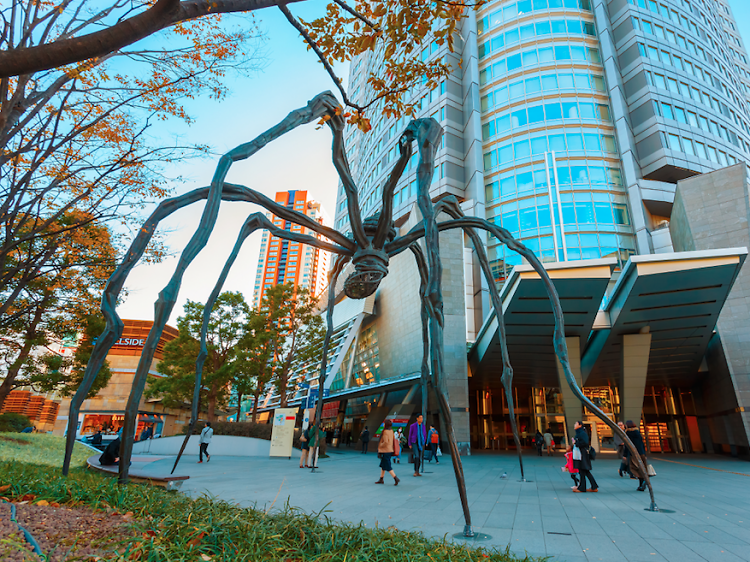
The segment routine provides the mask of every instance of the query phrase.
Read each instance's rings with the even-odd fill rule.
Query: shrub
[[[248,437],[267,440],[271,440],[273,425],[264,423],[216,421],[211,426],[214,431],[214,435],[220,435]],[[293,447],[300,448],[301,444],[299,440],[301,433],[301,429],[295,429]],[[203,422],[200,422],[199,426],[194,429],[194,433],[199,433],[203,426]],[[184,436],[187,432],[187,425],[185,425],[182,432]]]
[[[32,425],[30,419],[26,416],[15,413],[5,413],[0,415],[0,432],[20,432],[24,429]]]

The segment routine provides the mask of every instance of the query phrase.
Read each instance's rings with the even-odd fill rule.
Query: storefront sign
[[[145,343],[145,339],[133,338],[120,338],[113,346],[134,346],[143,347]]]
[[[270,452],[270,457],[286,457],[291,458],[295,423],[297,408],[279,408],[274,411]]]

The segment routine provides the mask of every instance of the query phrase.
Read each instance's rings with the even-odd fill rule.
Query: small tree
[[[272,379],[280,398],[280,407],[286,407],[290,390],[290,377],[295,367],[310,362],[319,351],[313,343],[322,339],[324,334],[322,318],[316,314],[316,301],[306,288],[295,288],[293,284],[288,283],[267,288],[260,308],[268,316],[267,324],[271,339],[273,353],[272,358]]]
[[[97,338],[104,330],[106,323],[100,315],[92,314],[83,319],[84,329],[83,334],[71,334],[70,336],[79,339],[76,349],[72,358],[68,358],[52,353],[43,355],[40,359],[40,364],[28,375],[27,379],[32,387],[43,392],[57,391],[64,396],[70,396],[76,392],[82,381],[84,373]],[[105,361],[96,378],[86,398],[94,398],[99,391],[106,387],[112,375],[109,363]]]
[[[256,423],[259,402],[261,397],[265,394],[272,377],[273,372],[271,362],[273,355],[273,346],[272,333],[268,328],[268,319],[266,315],[256,311],[252,311],[249,316],[244,335],[237,348],[235,375],[233,384],[237,385],[238,394],[252,394],[254,400],[251,421]]]
[[[47,260],[44,275],[27,283],[24,292],[8,309],[10,321],[0,325],[0,361],[5,363],[5,375],[0,386],[0,408],[11,390],[17,387],[32,384],[42,384],[50,390],[59,382],[65,385],[74,384],[71,380],[63,383],[61,378],[65,367],[60,359],[40,351],[54,343],[60,343],[64,337],[89,330],[90,315],[97,310],[101,293],[116,263],[117,253],[111,242],[111,233],[106,227],[90,222],[79,228],[68,232],[60,238],[58,250]],[[19,248],[24,253],[36,251],[33,241],[28,241]],[[89,341],[96,337],[97,333],[89,335]],[[56,222],[51,228],[58,228]]]
[[[211,313],[208,327],[207,340],[208,355],[204,364],[202,380],[201,402],[206,405],[207,418],[213,422],[216,418],[216,410],[225,406],[229,395],[229,386],[235,374],[236,347],[245,334],[249,308],[240,292],[225,292],[218,297]],[[152,379],[145,393],[146,398],[160,397],[166,407],[180,407],[192,402],[195,377],[195,364],[200,348],[200,334],[203,318],[204,304],[188,301],[184,308],[185,314],[178,319],[178,337],[165,346],[163,359],[156,367],[165,377]]]

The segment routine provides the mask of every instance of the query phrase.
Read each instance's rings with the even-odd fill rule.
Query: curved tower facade
[[[630,255],[673,251],[667,228],[678,180],[749,160],[750,154],[750,65],[729,6],[725,0],[494,0],[469,13],[464,20],[455,54],[435,44],[422,49],[422,59],[442,57],[453,67],[453,74],[432,91],[415,87],[409,94],[420,103],[419,117],[434,116],[446,130],[437,157],[432,189],[433,200],[452,193],[461,201],[466,214],[487,218],[509,230],[546,262],[615,257],[623,265]],[[396,142],[408,119],[384,119],[377,110],[372,115],[373,131],[367,134],[349,128],[345,139],[365,216],[379,209],[382,185],[398,154]],[[476,267],[467,269],[467,305],[477,330],[489,309],[487,293]],[[356,101],[369,100],[366,81],[369,70],[381,67],[382,55],[364,56],[352,62],[349,88]],[[407,221],[416,198],[415,156],[399,185],[395,201],[397,225]],[[490,237],[486,240],[496,282],[500,285],[522,258]],[[346,230],[349,219],[341,186],[335,216],[336,227]]]

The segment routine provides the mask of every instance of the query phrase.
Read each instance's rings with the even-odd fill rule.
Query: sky
[[[166,125],[160,133],[166,142],[174,142],[175,134],[190,142],[208,144],[216,155],[180,164],[178,168],[166,170],[168,175],[184,177],[185,181],[172,185],[175,195],[209,184],[220,155],[240,144],[248,142],[323,91],[335,89],[333,83],[313,53],[307,51],[302,40],[278,10],[263,9],[256,17],[267,39],[264,45],[265,65],[263,70],[248,77],[231,77],[231,95],[220,101],[203,99],[187,104],[188,112],[196,121],[191,125],[177,124]],[[273,198],[275,191],[308,190],[308,197],[321,202],[329,215],[333,216],[338,178],[331,162],[331,135],[327,127],[316,130],[315,123],[300,127],[268,145],[250,159],[233,165],[226,180],[245,185]],[[203,207],[201,203],[179,211],[163,222],[160,230],[165,233],[166,243],[172,255],[158,265],[136,265],[125,286],[127,296],[117,310],[122,319],[153,320],[155,301],[173,273],[180,253],[196,229]],[[186,272],[169,324],[175,326],[187,299],[200,302],[206,301],[233,246],[240,227],[248,215],[264,209],[252,204],[223,202],[217,223],[209,242]],[[260,230],[247,240],[223,289],[243,292],[247,303],[251,302],[261,238]],[[320,11],[321,3],[311,3],[317,10],[306,9],[300,5],[294,5],[293,13],[308,20]],[[348,65],[336,68],[336,72],[347,81]],[[152,205],[144,213],[144,218],[153,210]]]
[[[183,176],[187,181],[173,186],[176,194],[209,184],[219,155],[253,138],[322,91],[334,89],[334,85],[314,55],[307,51],[300,37],[277,10],[266,9],[257,12],[257,19],[266,36],[264,69],[249,77],[232,78],[231,95],[220,101],[202,99],[188,105],[188,111],[195,120],[193,125],[164,129],[165,141],[178,134],[190,141],[208,144],[217,156],[182,164],[171,174]],[[338,179],[332,164],[330,150],[331,136],[327,128],[316,130],[314,123],[300,128],[270,144],[249,160],[234,164],[226,181],[240,183],[272,197],[277,190],[307,190],[311,198],[321,202],[329,215],[333,217]],[[125,285],[128,295],[117,311],[123,319],[153,319],[153,303],[173,272],[179,255],[198,224],[203,205],[198,204],[177,213],[164,222],[162,227],[171,256],[159,264],[136,266]],[[241,224],[248,215],[262,209],[249,204],[224,202],[210,241],[187,271],[169,323],[174,326],[187,299],[200,302],[206,301],[233,245]],[[261,236],[260,231],[248,239],[223,289],[243,292],[247,301],[251,302]],[[729,0],[746,47],[750,49],[750,0]],[[310,20],[320,11],[321,3],[294,4],[294,14]],[[343,65],[335,70],[346,81],[349,69]]]

